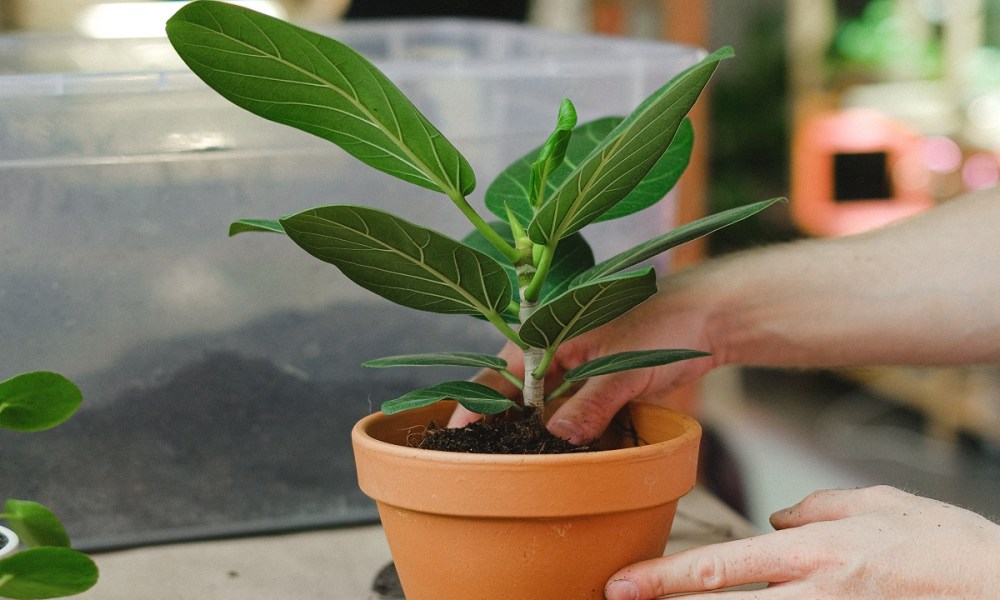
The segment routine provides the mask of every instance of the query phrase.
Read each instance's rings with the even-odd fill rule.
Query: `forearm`
[[[717,260],[666,280],[666,308],[683,311],[700,310],[715,358],[719,363],[814,367],[865,364],[950,364],[1000,361],[1000,196],[992,191],[954,201],[917,218],[871,233],[847,238],[810,240],[756,250]]]

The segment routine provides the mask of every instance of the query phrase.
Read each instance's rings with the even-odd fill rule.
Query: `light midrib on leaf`
[[[595,200],[596,196],[584,203],[584,199],[591,194],[591,191],[606,174],[605,170],[609,162],[616,158],[628,131],[625,131],[601,153],[602,157],[597,166],[582,186],[578,187],[578,193],[566,213],[567,217],[559,221],[549,235],[549,240],[561,239],[563,233],[576,222],[576,218],[582,210],[581,206],[587,206]],[[676,107],[684,96],[683,94],[669,105],[660,110],[658,115],[652,119],[647,125],[633,135],[633,139],[638,138],[660,118]]]
[[[575,313],[568,323],[563,323],[557,319],[555,314],[551,312],[553,320],[560,324],[561,328],[560,333],[556,336],[555,341],[549,340],[547,335],[544,336],[547,341],[546,348],[548,349],[561,345],[565,337],[568,333],[580,320],[582,315],[586,313],[586,310],[598,300],[613,283],[601,284],[598,293],[593,296],[590,301],[583,304],[577,303],[580,308]],[[576,292],[568,292],[574,295],[572,297],[576,300]]]
[[[404,153],[409,160],[404,162],[412,165],[448,195],[456,194],[461,195],[461,191],[441,181],[415,153],[403,141],[401,136],[393,133],[387,128],[354,96],[347,93],[315,73],[306,70],[283,58],[275,48],[275,54],[269,54],[262,50],[222,32],[221,28],[217,31],[201,26],[206,31],[217,34],[236,43],[252,51],[248,56],[270,59],[294,70],[317,82],[317,86],[328,89],[341,96],[357,109]],[[395,107],[386,94],[383,86],[379,83],[378,88],[385,97],[394,121],[398,124]],[[331,67],[342,74],[341,69],[320,51],[318,47],[310,42],[302,40],[325,58]],[[302,103],[287,103],[271,102],[271,104],[293,104],[301,106],[310,106],[327,110],[332,107]],[[439,167],[444,172],[440,154],[431,142],[432,150]],[[274,42],[268,34],[251,22],[269,43],[274,47]],[[303,85],[304,83],[265,77],[259,79]],[[397,155],[385,148],[366,142],[374,147],[379,148],[391,156]],[[190,45],[216,51],[221,49],[194,44]],[[456,175],[460,172],[460,161],[456,161]],[[260,100],[232,94],[239,97],[260,102]],[[245,77],[249,75],[230,72],[231,74]],[[350,78],[344,76],[345,81],[351,82]],[[425,127],[422,121],[420,127]],[[428,135],[429,139],[433,140],[432,136]],[[349,116],[357,118],[354,114]],[[189,22],[192,25],[199,26]]]
[[[423,260],[419,260],[385,243],[369,234],[367,224],[362,217],[361,221],[365,226],[365,232],[360,230],[317,216],[315,218],[337,227],[352,231],[370,241],[373,246],[377,246],[390,253],[395,255],[428,272],[437,277],[442,284],[456,292],[472,306],[486,315],[498,315],[493,308],[484,305],[462,287],[460,281],[453,281]],[[423,256],[424,247],[415,240],[405,231],[400,228],[400,233],[408,238]],[[375,270],[372,266],[346,260],[344,262],[363,267],[370,270]],[[461,269],[456,258],[452,252],[452,259],[456,264],[456,272],[461,278]],[[480,273],[480,280],[485,282],[479,261],[475,261]],[[435,294],[426,294],[430,296],[437,296],[445,300],[453,302],[455,300]],[[487,298],[493,297],[484,286],[483,291]],[[415,291],[408,288],[396,288],[411,291]],[[382,286],[388,288],[392,286]]]

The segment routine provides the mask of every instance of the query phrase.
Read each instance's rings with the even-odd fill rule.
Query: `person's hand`
[[[546,381],[546,391],[550,391],[562,382],[562,374],[574,367],[602,356],[632,350],[666,348],[690,349],[712,352],[699,305],[688,310],[679,305],[674,298],[661,293],[615,321],[564,343],[556,355]],[[548,428],[556,435],[577,444],[587,443],[600,436],[616,413],[630,400],[642,398],[646,401],[654,401],[652,394],[661,395],[698,378],[718,363],[716,356],[677,362],[660,367],[640,369],[591,378],[572,391],[570,398],[555,411],[548,421]],[[484,370],[473,379],[514,398],[520,393],[512,384],[494,371]],[[508,361],[510,371],[523,378],[523,365],[520,349],[509,343],[499,354]],[[480,417],[459,407],[448,422],[451,427],[460,427]]]
[[[736,600],[831,599],[872,600],[915,599],[996,599],[1000,593],[1000,526],[979,515],[941,502],[916,496],[885,486],[856,490],[829,490],[813,493],[797,505],[772,514],[771,523],[778,531],[752,538],[697,548],[627,567],[611,577],[605,591],[607,600],[648,600],[668,595],[714,590],[751,583],[770,582],[768,589],[721,592],[712,596]]]

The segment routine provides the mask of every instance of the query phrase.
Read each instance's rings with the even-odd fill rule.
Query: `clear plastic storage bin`
[[[165,40],[93,40],[5,35],[0,44],[0,379],[37,368],[60,371],[80,383],[85,407],[68,423],[47,433],[0,435],[0,479],[5,495],[42,500],[54,508],[85,548],[374,518],[373,507],[356,490],[348,435],[352,423],[391,396],[451,374],[433,370],[361,370],[363,359],[420,350],[497,350],[502,341],[475,319],[412,313],[372,296],[276,234],[227,237],[228,223],[244,216],[270,218],[323,203],[356,203],[377,206],[460,237],[470,229],[447,199],[373,171],[322,139],[259,119],[227,103],[186,70]],[[430,21],[344,24],[326,31],[370,57],[460,149],[478,174],[477,203],[494,174],[549,135],[562,97],[573,99],[582,121],[630,111],[640,100],[702,56],[695,49],[658,43],[563,34],[492,22]],[[672,209],[668,203],[622,221],[605,223],[589,237],[599,260],[671,226]]]

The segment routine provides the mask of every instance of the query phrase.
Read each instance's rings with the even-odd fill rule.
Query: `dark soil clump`
[[[480,420],[461,428],[445,428],[432,423],[414,445],[423,449],[465,453],[498,454],[556,454],[595,451],[595,447],[591,445],[578,446],[551,434],[538,419],[528,416],[518,419],[503,419],[494,421]]]

